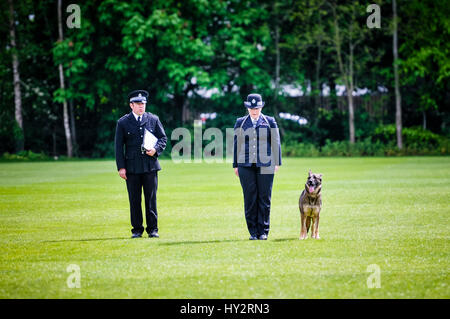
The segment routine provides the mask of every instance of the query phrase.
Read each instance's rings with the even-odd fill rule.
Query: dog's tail
[[[306,217],[306,227],[307,233],[309,232],[311,221],[312,218],[310,217]]]

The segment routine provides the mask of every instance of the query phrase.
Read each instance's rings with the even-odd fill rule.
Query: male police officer
[[[236,174],[239,178],[243,190],[245,215],[247,225],[250,235],[250,240],[267,240],[270,226],[270,214],[271,196],[274,174],[278,169],[281,164],[281,150],[279,133],[277,124],[273,117],[262,115],[261,110],[265,103],[259,94],[249,94],[244,104],[248,110],[248,115],[237,119],[234,127],[235,131],[234,142],[234,155],[233,166]]]
[[[147,226],[146,230],[150,237],[159,237],[157,223],[157,203],[156,198],[158,179],[157,173],[161,168],[157,158],[166,147],[167,138],[160,120],[157,116],[145,111],[148,96],[148,92],[144,90],[138,90],[131,92],[128,96],[129,104],[132,111],[118,120],[115,135],[115,150],[117,167],[120,177],[126,180],[130,207],[130,211],[132,230],[132,238],[136,238],[141,237],[144,230],[143,225],[141,202],[142,189],[144,190],[145,206],[145,211]],[[143,148],[143,139],[146,129],[150,132],[158,139],[155,146],[149,150]]]

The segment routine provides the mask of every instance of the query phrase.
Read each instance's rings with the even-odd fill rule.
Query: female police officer
[[[244,104],[248,109],[248,115],[237,119],[234,128],[234,153],[233,166],[236,174],[239,178],[243,190],[245,215],[247,225],[250,235],[250,240],[266,240],[269,232],[270,222],[270,214],[271,196],[274,173],[278,170],[278,166],[281,165],[281,150],[279,133],[277,124],[273,117],[262,115],[261,110],[265,103],[262,100],[261,95],[257,94],[249,94]]]

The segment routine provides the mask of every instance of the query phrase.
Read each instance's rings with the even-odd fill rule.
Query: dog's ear
[[[310,178],[312,176],[312,172],[310,168],[309,170],[309,173],[308,174]]]
[[[323,175],[323,174],[317,174],[317,175],[321,180]]]

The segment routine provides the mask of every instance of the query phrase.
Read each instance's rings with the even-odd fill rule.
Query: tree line
[[[191,128],[200,113],[217,112],[218,116],[205,124],[221,128],[232,127],[236,117],[245,114],[243,101],[250,92],[260,93],[266,102],[265,113],[276,116],[284,142],[294,152],[306,144],[317,149],[344,141],[349,145],[375,138],[384,143],[393,143],[400,151],[413,136],[419,136],[415,141],[423,142],[433,136],[447,139],[450,134],[448,109],[450,65],[449,58],[449,8],[445,1],[420,0],[360,1],[312,0],[252,1],[224,0],[148,1],[88,0],[75,5],[68,1],[7,0],[0,3],[1,27],[0,76],[0,153],[28,150],[54,156],[106,157],[113,156],[113,143],[116,120],[129,111],[126,95],[134,89],[145,89],[151,93],[147,110],[159,116],[168,133],[180,126]],[[298,114],[307,119],[306,126],[279,117],[280,113]]]

